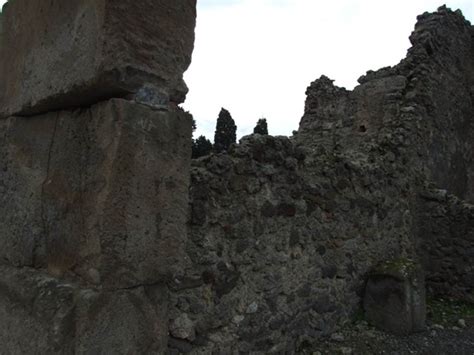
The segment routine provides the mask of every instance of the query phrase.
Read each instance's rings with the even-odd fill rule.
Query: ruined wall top
[[[11,0],[4,8],[0,55],[0,117],[15,115],[28,115],[76,106],[87,105],[112,97],[125,97],[136,94],[142,100],[150,101],[154,104],[165,105],[169,102],[182,103],[188,90],[181,76],[190,64],[194,41],[194,32],[196,12],[196,0],[165,1],[161,0],[76,0],[72,1],[54,0]]]
[[[412,45],[406,57],[396,66],[368,72],[358,80],[360,84],[351,91],[335,86],[331,80],[324,76],[312,83],[308,89],[304,115],[295,138],[299,144],[315,152],[321,151],[364,155],[366,159],[378,159],[380,152],[386,152],[390,160],[406,166],[409,161],[413,171],[411,175],[420,174],[439,187],[467,201],[474,202],[474,28],[463,16],[459,10],[453,11],[442,5],[436,12],[421,14],[410,38]]]

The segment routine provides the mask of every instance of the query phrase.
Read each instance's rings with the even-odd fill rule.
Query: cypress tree
[[[231,144],[236,143],[236,132],[237,128],[234,121],[229,113],[226,109],[222,108],[219,114],[216,125],[215,137],[214,142],[214,149],[217,153],[228,150]]]

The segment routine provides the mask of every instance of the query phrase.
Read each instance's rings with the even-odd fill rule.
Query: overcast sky
[[[357,79],[368,70],[396,64],[404,57],[410,45],[408,38],[414,27],[417,15],[427,11],[434,11],[442,4],[441,0],[405,0],[393,1],[371,0],[198,0],[198,14],[195,49],[191,66],[184,76],[190,90],[184,107],[194,115],[198,126],[195,136],[202,134],[213,140],[216,118],[221,107],[228,109],[237,123],[239,137],[252,132],[258,118],[267,117],[270,135],[291,135],[292,131],[297,129],[304,109],[305,91],[310,83],[324,74],[335,80],[335,84],[351,89],[357,84]],[[474,17],[473,1],[448,1],[447,6],[453,9],[460,8],[471,22]]]
[[[297,128],[304,109],[305,91],[308,85],[323,74],[335,80],[335,84],[351,89],[357,84],[357,79],[368,70],[396,64],[404,57],[410,45],[408,38],[414,26],[417,14],[436,10],[443,0],[334,0],[330,1],[316,0],[198,0],[198,13],[195,48],[192,65],[184,76],[190,90],[184,107],[194,115],[198,126],[195,136],[202,134],[213,140],[216,119],[221,107],[228,109],[237,123],[239,137],[252,132],[257,120],[262,117],[267,118],[271,135],[289,135]],[[446,3],[453,9],[461,9],[466,17],[472,22],[474,18],[474,2],[470,0],[453,0]]]

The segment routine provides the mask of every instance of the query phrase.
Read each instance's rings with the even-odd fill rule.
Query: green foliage
[[[219,114],[216,125],[215,137],[214,142],[214,149],[217,153],[228,150],[232,143],[236,143],[236,132],[237,128],[234,121],[229,113],[226,109],[222,108]]]
[[[254,129],[254,134],[268,135],[268,129],[267,122],[265,118],[260,118],[262,119],[259,119]]]
[[[200,157],[205,156],[211,153],[213,148],[212,144],[206,137],[201,135],[200,137],[199,137],[195,140],[193,140],[192,147],[192,159],[196,159]]]

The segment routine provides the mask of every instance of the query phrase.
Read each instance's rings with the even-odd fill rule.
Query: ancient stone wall
[[[430,194],[429,190],[434,188],[446,190],[446,194],[456,196],[462,205],[473,204],[474,137],[474,45],[473,28],[460,12],[441,7],[433,14],[426,13],[418,17],[418,22],[410,38],[412,45],[406,58],[394,67],[368,73],[359,79],[361,85],[350,91],[334,86],[328,78],[324,77],[312,83],[308,90],[305,114],[295,141],[316,153],[332,150],[348,156],[364,156],[373,161],[384,160],[392,163],[392,171],[398,179],[409,180],[409,193],[399,197],[410,200],[410,212],[416,220],[412,239],[417,241],[419,257],[423,259],[428,273],[428,284],[433,280],[444,280],[452,286],[448,271],[443,275],[429,275],[434,269],[430,265],[445,264],[457,274],[470,273],[470,249],[458,249],[461,253],[454,258],[451,253],[433,252],[433,240],[441,238],[449,245],[462,238],[464,245],[472,245],[471,222],[461,222],[458,231],[452,222],[457,209],[462,216],[470,215],[456,208],[445,216],[452,228],[441,228],[436,232],[441,236],[435,237],[426,231],[430,218],[424,220],[420,215],[429,217],[439,214],[438,208],[432,204],[420,203],[422,196]],[[472,298],[472,284],[468,276],[461,276],[456,287],[465,291],[457,292],[458,297]],[[447,287],[441,288],[433,284],[433,289],[449,293]]]
[[[416,222],[418,238],[417,242],[418,254],[427,273],[427,282],[431,293],[446,295],[456,299],[463,299],[474,302],[474,205],[461,200],[452,195],[448,195],[446,190],[431,188],[420,195]]]
[[[192,121],[191,116],[178,107],[186,92],[182,76],[190,61],[193,45],[196,4],[194,0],[171,1],[37,1],[13,0],[5,6],[0,61],[0,219],[0,343],[4,353],[164,353],[168,342],[168,283],[185,262],[186,218],[188,198]]]
[[[348,320],[360,306],[361,295],[368,272],[381,261],[401,256],[421,261],[424,265],[429,288],[434,292],[472,299],[471,261],[473,227],[467,202],[472,199],[473,139],[473,29],[461,14],[442,7],[435,13],[422,15],[411,38],[413,46],[404,60],[397,66],[367,73],[353,91],[336,87],[328,77],[322,77],[311,84],[299,131],[291,138],[253,135],[245,138],[227,154],[212,155],[195,161],[192,170],[190,225],[187,247],[190,263],[185,275],[175,282],[170,347],[182,351],[301,351]],[[422,202],[431,183],[462,199],[455,204],[447,204],[442,219],[436,219],[439,206]]]
[[[407,193],[406,180],[392,178],[390,167],[352,159],[332,153],[310,157],[288,138],[254,135],[246,138],[228,154],[213,155],[194,162],[192,173],[190,229],[187,250],[191,263],[185,278],[176,285],[176,312],[172,317],[189,320],[187,333],[171,333],[171,345],[181,349],[192,346],[227,352],[234,350],[287,351],[302,350],[311,343],[337,329],[337,325],[351,318],[357,309],[364,287],[364,275],[380,261],[402,255],[411,255],[411,218],[408,201],[397,198]]]
[[[434,184],[463,200],[474,202],[474,41],[474,27],[464,19],[460,11],[453,12],[443,7],[433,14],[426,13],[418,17],[418,22],[410,39],[413,44],[406,59],[400,64],[400,69],[407,73],[407,77],[410,81],[404,98],[414,109],[413,114],[419,116],[416,133],[419,137],[417,145],[418,164],[425,165],[424,172]]]
[[[0,317],[0,344],[7,353],[230,353],[234,352],[289,353],[302,352],[352,318],[360,308],[367,275],[382,261],[404,258],[422,261],[429,291],[473,301],[473,206],[474,28],[458,13],[442,7],[437,12],[420,16],[411,38],[413,46],[399,65],[367,73],[353,91],[336,87],[329,78],[323,76],[308,87],[304,118],[293,138],[250,135],[225,153],[208,155],[190,164],[191,116],[177,107],[187,91],[181,77],[190,62],[194,36],[195,0],[164,1],[103,0],[99,1],[11,0],[4,11],[0,51]]]
[[[369,72],[358,80],[361,84],[351,91],[334,86],[326,76],[312,83],[308,89],[305,110],[296,139],[301,144],[314,149],[345,152],[356,151],[361,153],[381,149],[389,150],[396,164],[404,165],[410,162],[414,174],[420,175],[461,198],[472,202],[474,183],[473,173],[474,131],[473,115],[474,107],[474,93],[473,26],[459,13],[442,7],[435,13],[421,15],[410,38],[412,45],[406,58],[396,66]]]

